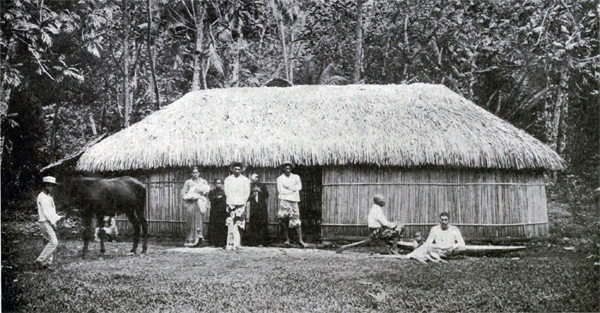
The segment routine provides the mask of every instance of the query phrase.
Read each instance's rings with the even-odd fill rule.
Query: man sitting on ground
[[[440,215],[440,225],[433,226],[430,232],[425,244],[426,245],[434,249],[443,257],[453,256],[465,250],[465,243],[460,231],[457,227],[449,224],[449,214],[443,211]]]
[[[397,242],[402,236],[404,229],[402,225],[395,224],[388,221],[382,209],[386,205],[385,197],[380,194],[376,194],[373,199],[374,203],[371,208],[368,215],[368,224],[370,236],[375,239],[383,240],[385,241],[391,239],[393,240],[392,253],[397,255]]]

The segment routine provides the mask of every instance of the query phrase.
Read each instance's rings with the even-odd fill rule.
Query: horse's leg
[[[133,242],[134,240],[133,245],[131,252],[130,250],[130,254],[134,254],[136,253],[139,242],[140,228],[140,223],[135,215],[136,214],[132,212],[132,213],[127,214],[128,217],[133,226],[134,235]]]
[[[83,230],[83,239],[84,243],[82,253],[82,259],[85,259],[86,254],[88,250],[89,241],[91,240],[92,226],[92,218],[90,214],[83,214],[82,217],[82,221],[84,229]]]
[[[144,216],[143,215],[143,207],[142,210],[142,214],[140,214],[138,219],[141,226],[143,238],[142,253],[146,253],[147,251],[148,229],[148,225],[146,220]]]
[[[103,222],[104,216],[100,215],[102,214],[97,214],[96,217],[97,223],[96,227],[99,227],[100,229],[98,237],[100,238],[100,245],[101,249],[100,251],[102,255],[106,252],[104,240],[105,240],[106,236],[107,235],[103,234],[104,230],[102,229],[103,227]]]

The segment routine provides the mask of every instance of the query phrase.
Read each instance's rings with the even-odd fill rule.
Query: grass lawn
[[[106,257],[100,258],[98,243],[92,244],[89,260],[81,261],[77,255],[83,243],[77,240],[62,240],[55,272],[36,270],[30,265],[43,248],[40,237],[12,230],[5,222],[2,232],[2,312],[86,312],[209,311],[216,312],[227,311],[362,312],[372,310],[417,312],[426,311],[462,312],[469,311],[599,311],[599,266],[594,266],[597,256],[589,258],[589,251],[567,251],[558,245],[533,244],[525,251],[497,257],[468,257],[452,260],[447,264],[421,264],[414,261],[374,258],[359,250],[351,250],[340,256],[333,251],[310,249],[247,248],[236,252],[213,248],[194,249],[190,252],[171,251],[180,244],[152,241],[148,255],[124,256],[131,246],[130,242],[108,244]]]

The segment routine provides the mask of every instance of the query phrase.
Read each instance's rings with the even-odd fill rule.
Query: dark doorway
[[[313,242],[321,242],[321,223],[322,217],[321,213],[322,203],[322,181],[323,171],[322,167],[314,166],[305,166],[299,165],[292,171],[296,174],[299,175],[302,181],[301,201],[299,204],[302,226],[303,236],[306,241]],[[295,232],[290,232],[291,234]]]

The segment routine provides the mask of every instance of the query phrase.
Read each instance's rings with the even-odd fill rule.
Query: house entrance
[[[301,201],[299,206],[302,224],[302,228],[304,240],[313,242],[321,240],[321,223],[322,217],[321,213],[322,203],[322,188],[323,168],[316,166],[303,166],[299,165],[292,171],[296,174],[299,175],[302,181]],[[290,234],[295,236],[295,232],[290,232]]]

